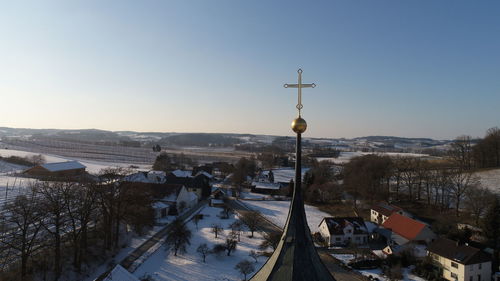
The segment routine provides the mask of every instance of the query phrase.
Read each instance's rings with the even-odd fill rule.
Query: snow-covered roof
[[[197,173],[196,176],[201,175],[203,175],[210,179],[214,178],[213,177],[213,175],[211,175],[211,174],[204,171],[201,171]]]
[[[259,182],[255,182],[255,181],[250,184],[253,186],[255,186],[256,189],[264,189],[279,190],[281,186],[279,183],[273,183]]]
[[[144,173],[145,172],[138,172],[125,176],[123,179],[123,181],[128,182],[137,182],[148,183],[150,182]]]
[[[103,281],[139,281],[139,279],[129,272],[124,268],[120,265],[118,264],[104,279]]]
[[[152,207],[154,208],[152,209],[164,209],[169,207],[170,206],[162,202],[155,202]]]
[[[295,178],[295,170],[292,168],[280,168],[278,169],[273,169],[274,178],[274,182],[280,182],[289,183],[290,181],[291,180]],[[305,174],[309,169],[310,168],[302,168],[301,172],[302,178],[303,178]]]
[[[176,177],[192,177],[191,174],[193,173],[190,171],[176,170],[172,172]]]
[[[54,172],[68,170],[80,169],[84,169],[87,167],[76,161],[68,161],[66,162],[62,162],[52,163],[42,164],[41,166],[47,170],[51,172]]]
[[[188,200],[190,201],[194,200],[198,200],[198,196],[193,192],[188,192],[189,196]]]

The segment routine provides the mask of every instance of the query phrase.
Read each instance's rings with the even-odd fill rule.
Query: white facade
[[[319,231],[322,237],[327,241],[329,246],[336,245],[345,245],[351,242],[360,245],[368,243],[368,233],[358,234],[354,234],[354,227],[351,225],[347,225],[343,229],[343,234],[331,234],[328,227],[326,220],[322,220],[319,226]]]
[[[461,281],[490,281],[492,276],[491,269],[491,261],[481,263],[464,265],[456,261],[451,260],[445,257],[432,253],[430,254],[435,263],[439,264],[440,268],[443,270],[442,275],[444,279],[452,281],[456,280]]]
[[[179,210],[180,206],[185,206],[185,208],[190,208],[196,205],[198,201],[198,196],[193,192],[188,191],[183,185],[177,196],[176,202],[179,213],[182,210]]]

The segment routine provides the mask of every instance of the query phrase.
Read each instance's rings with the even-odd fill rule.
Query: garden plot
[[[389,281],[390,279],[383,275],[382,270],[379,268],[375,269],[355,270],[365,276],[370,276],[374,278],[378,278],[381,281]],[[411,269],[409,268],[404,268],[402,269],[403,279],[401,280],[408,281],[425,281],[425,279],[421,278],[410,273]],[[346,265],[355,259],[355,256],[352,254],[332,254],[332,256]]]
[[[246,231],[241,235],[241,242],[239,242],[235,251],[228,257],[224,252],[221,256],[213,255],[207,256],[205,264],[196,250],[200,244],[206,243],[211,248],[217,244],[224,243],[226,238],[230,231],[229,225],[236,220],[236,215],[231,215],[229,219],[220,219],[218,216],[221,210],[220,208],[210,207],[205,207],[200,213],[204,215],[203,219],[199,221],[198,230],[192,220],[186,224],[192,233],[191,244],[187,248],[187,252],[183,254],[178,253],[177,257],[163,246],[155,252],[141,265],[137,269],[134,273],[135,276],[140,277],[149,275],[156,281],[188,281],[201,280],[224,281],[232,281],[241,280],[243,276],[235,269],[235,265],[243,260],[252,261],[255,267],[255,272],[258,271],[265,261],[266,257],[259,257],[257,263],[249,256],[250,250],[259,251],[258,245],[262,242],[262,238],[259,233],[255,233],[254,238],[249,238],[250,232]],[[224,229],[224,233],[220,234],[216,239],[211,230],[211,225],[215,223],[220,224]]]
[[[265,217],[278,226],[282,228],[284,227],[288,214],[290,205],[290,201],[246,201],[243,203],[251,209],[261,212]],[[324,217],[328,217],[332,216],[327,213],[321,211],[317,208],[309,205],[305,205],[306,216],[308,223],[310,229],[312,233],[319,231],[318,227],[321,221]]]

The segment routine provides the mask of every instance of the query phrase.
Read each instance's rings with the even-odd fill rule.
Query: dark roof
[[[320,224],[325,221],[328,227],[330,234],[335,235],[343,235],[344,233],[343,231],[346,226],[352,225],[354,229],[353,234],[367,234],[368,232],[363,219],[360,217],[324,217]]]
[[[486,253],[476,248],[469,246],[465,244],[460,244],[457,242],[449,239],[443,238],[439,238],[430,244],[428,248],[429,252],[436,254],[465,265],[481,263],[491,261],[491,257]]]
[[[380,203],[378,204],[371,207],[373,208],[371,208],[379,213],[388,217],[395,212],[403,211],[401,210],[403,209],[397,206],[384,203]]]
[[[425,224],[405,216],[401,215],[397,213],[393,213],[382,225],[384,228],[390,229],[394,232],[405,238],[409,240],[414,240],[421,232],[426,226]]]

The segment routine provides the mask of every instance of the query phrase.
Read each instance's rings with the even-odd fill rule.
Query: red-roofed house
[[[399,214],[394,212],[382,225],[385,229],[386,228],[410,241],[424,241],[428,243],[434,240],[436,236],[432,231],[429,226],[424,223]]]
[[[388,246],[383,250],[387,254],[392,254],[403,250],[407,248],[413,248],[414,245],[423,243],[427,244],[431,242],[436,238],[436,234],[431,230],[429,226],[424,223],[418,221],[394,212],[382,225],[383,229],[378,230],[380,234],[387,238],[388,242]]]

